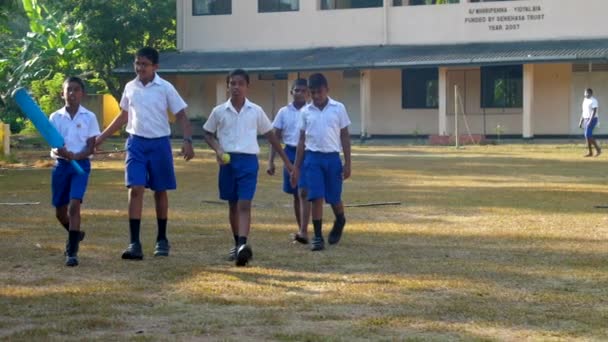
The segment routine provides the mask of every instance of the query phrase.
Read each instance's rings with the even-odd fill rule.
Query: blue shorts
[[[593,138],[593,131],[598,122],[598,118],[596,117],[591,118],[593,119],[585,119],[584,122],[584,126],[585,132],[584,134],[585,138],[590,139],[588,138]]]
[[[339,153],[326,153],[307,151],[305,153],[305,159],[303,167],[304,171],[305,183],[308,189],[308,200],[312,201],[320,198],[324,198],[326,202],[333,205],[341,202],[341,197],[343,180],[342,175],[343,168]]]
[[[292,194],[297,194],[298,190],[298,186],[296,184],[296,187],[292,187],[290,183],[290,175],[287,169],[288,168],[283,167],[283,190],[285,193]],[[287,145],[286,144],[284,150],[288,158],[292,164],[295,162],[296,154],[296,147]]]
[[[70,162],[58,158],[52,171],[51,190],[52,188],[52,203],[54,207],[61,207],[69,204],[70,200],[74,199],[82,201],[87,187],[91,166],[90,159],[81,160],[77,161],[85,172],[84,174],[78,174]]]
[[[252,200],[254,196],[256,189],[259,165],[258,159],[257,155],[253,154],[230,153],[230,163],[220,166],[218,180],[220,199],[232,202],[240,200]]]
[[[138,186],[144,186],[155,191],[163,191],[176,189],[176,181],[174,169],[172,151],[169,137],[153,138],[152,139],[131,135],[127,140],[125,146],[127,152],[125,163],[125,183],[127,187]]]

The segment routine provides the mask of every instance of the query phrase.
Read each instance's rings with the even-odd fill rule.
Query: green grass
[[[201,201],[217,200],[217,167],[209,150],[197,144],[197,158],[187,163],[177,158],[178,190],[170,194],[169,236],[173,246],[171,258],[152,258],[155,231],[154,206],[150,192],[146,197],[142,234],[146,258],[141,262],[125,262],[119,257],[128,240],[123,166],[120,154],[96,159],[83,209],[83,229],[88,232],[80,252],[80,267],[64,268],[62,255],[66,234],[55,221],[50,201],[50,170],[44,160],[47,150],[18,150],[19,167],[0,168],[0,202],[42,202],[33,206],[0,206],[0,340],[230,340],[329,341],[383,340],[387,341],[608,340],[608,228],[605,209],[594,209],[594,205],[608,204],[605,158],[581,158],[585,151],[581,144],[522,144],[468,147],[459,150],[449,147],[407,146],[368,143],[353,148],[353,178],[345,183],[345,203],[400,201],[400,206],[347,208],[347,227],[343,242],[318,254],[289,242],[289,234],[295,231],[288,196],[280,192],[281,178],[265,176],[265,163],[261,163],[258,189],[254,203],[251,241],[255,259],[249,267],[238,268],[223,260],[233,240],[228,229],[226,206]],[[107,149],[120,148],[120,141],[113,141]],[[332,222],[331,211],[326,209],[325,222]]]

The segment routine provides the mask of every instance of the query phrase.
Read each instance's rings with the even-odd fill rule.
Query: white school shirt
[[[593,111],[594,108],[598,108],[598,111],[595,116],[599,118],[599,105],[597,100],[595,97],[591,96],[590,98],[586,98],[583,100],[582,107],[582,117],[585,119],[591,118]]]
[[[128,112],[128,121],[126,129],[128,133],[147,138],[156,138],[168,136],[171,134],[168,115],[168,110],[174,114],[186,108],[187,105],[172,84],[155,74],[154,79],[145,85],[137,78],[126,84],[120,104],[121,109]]]
[[[99,126],[96,115],[84,107],[80,105],[73,119],[64,107],[51,114],[49,119],[64,139],[65,146],[68,151],[75,153],[81,152],[87,145],[87,139],[94,137],[100,134]],[[51,151],[50,155],[53,159],[62,158]]]
[[[326,106],[321,111],[312,103],[307,106],[302,111],[301,130],[305,130],[305,149],[310,151],[327,153],[336,152],[342,152],[342,147],[340,137],[340,133],[341,129],[348,127],[351,123],[344,105],[339,102],[329,98]]]
[[[300,136],[301,114],[306,105],[298,109],[291,102],[290,104],[280,109],[277,114],[274,120],[273,125],[274,128],[282,130],[282,135],[283,143],[294,147],[298,145]]]
[[[260,150],[257,140],[257,134],[267,134],[272,128],[272,124],[261,107],[245,98],[245,102],[240,112],[237,112],[230,100],[214,108],[203,127],[204,130],[212,133],[216,133],[220,146],[224,152],[235,153],[258,154]]]

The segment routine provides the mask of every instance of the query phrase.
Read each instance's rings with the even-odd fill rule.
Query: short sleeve
[[[283,119],[284,115],[283,114],[284,110],[282,108],[277,114],[272,124],[273,127],[277,129],[284,129],[285,125],[283,121],[284,121]]]
[[[120,108],[125,111],[128,111],[129,105],[130,104],[127,92],[128,87],[125,87],[125,89],[123,92],[122,97],[120,103]]]
[[[211,113],[203,126],[203,129],[208,132],[214,133],[217,131],[218,121],[218,116],[217,111],[215,108]]]
[[[599,103],[598,103],[597,99],[594,98],[592,101],[591,106],[591,108],[597,108],[599,107]]]
[[[100,130],[96,115],[92,113],[91,114],[91,122],[89,126],[89,131],[88,138],[97,136],[100,134]]]
[[[257,125],[258,133],[263,134],[265,134],[269,132],[273,128],[272,124],[264,111],[260,108],[259,112],[258,110]]]
[[[343,129],[347,127],[351,124],[348,114],[345,107],[340,105],[339,118],[340,129]]]
[[[175,114],[184,109],[187,108],[187,104],[182,98],[177,91],[174,86],[167,82],[167,96],[168,108],[171,112],[171,113]]]

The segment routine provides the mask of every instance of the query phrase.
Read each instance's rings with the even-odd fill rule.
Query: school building
[[[453,135],[457,117],[459,134],[508,135],[525,138],[582,135],[578,125],[584,88],[592,88],[600,103],[600,121],[608,103],[608,28],[606,24],[607,0],[212,0],[177,0],[177,53],[162,53],[159,73],[175,85],[188,103],[190,116],[196,119],[207,117],[213,107],[227,98],[225,75],[230,69],[241,68],[248,70],[253,78],[249,98],[262,106],[271,118],[289,99],[289,85],[297,76],[306,77],[315,71],[328,75],[331,96],[345,104],[352,120],[351,134],[367,137],[382,136]],[[608,134],[608,121],[595,132]],[[119,70],[132,75],[132,68]]]

